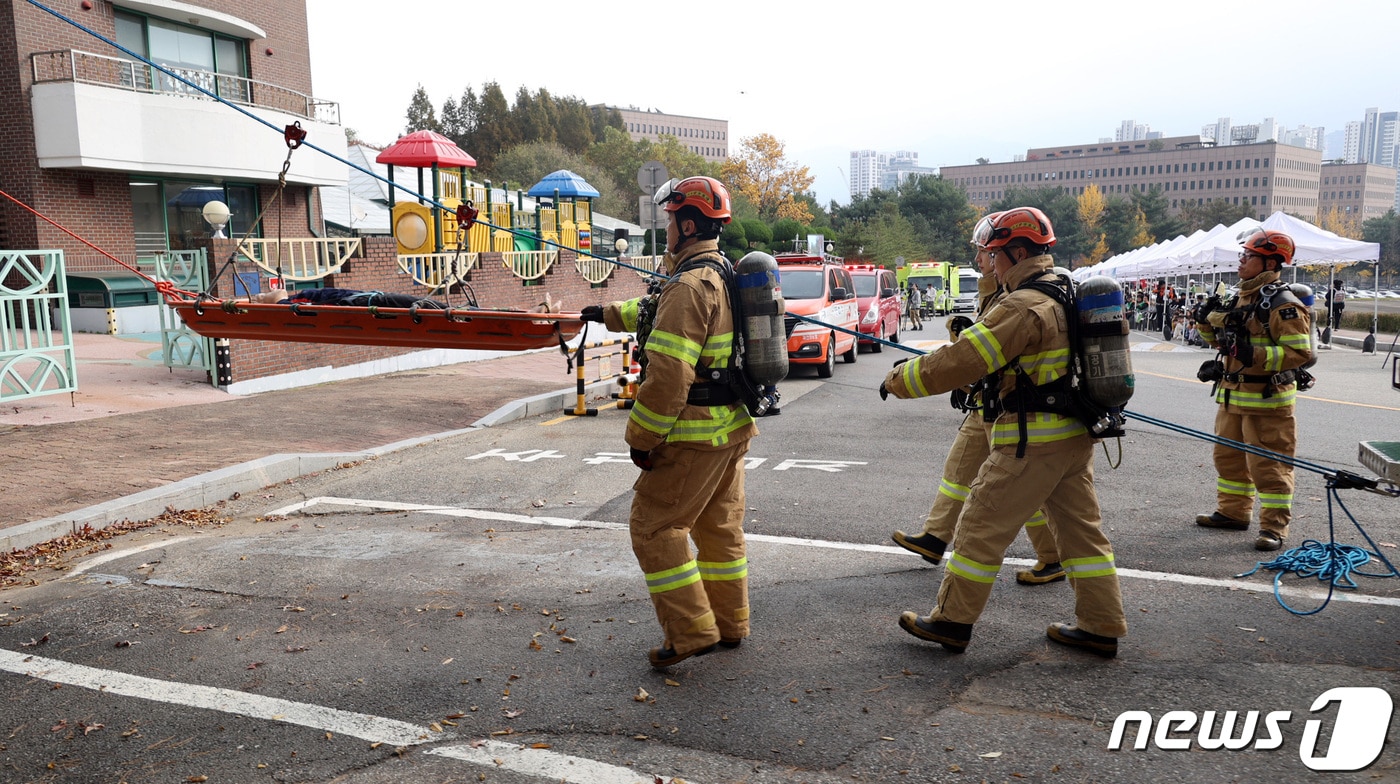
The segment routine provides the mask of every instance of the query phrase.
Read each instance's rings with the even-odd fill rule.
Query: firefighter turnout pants
[[[1246,453],[1233,447],[1217,444],[1213,453],[1217,476],[1217,506],[1220,513],[1236,520],[1252,521],[1256,494],[1260,501],[1260,530],[1274,532],[1281,538],[1287,536],[1291,515],[1295,480],[1293,467],[1268,458]],[[1219,405],[1215,424],[1215,435],[1291,456],[1296,448],[1296,423],[1292,407],[1254,414],[1241,414],[1230,405]]]
[[[1006,551],[1025,520],[1042,507],[1048,514],[1048,523],[1076,598],[1075,613],[1078,627],[1092,633],[1115,638],[1124,636],[1127,631],[1113,553],[1101,526],[1100,510],[1093,484],[1093,440],[1086,435],[1033,446],[1021,460],[1015,457],[1015,445],[994,449],[973,482],[957,530],[952,553],[931,618],[973,625],[985,607]]]
[[[736,640],[749,636],[748,572],[744,534],[744,456],[748,450],[748,440],[717,450],[699,450],[665,443],[652,450],[653,470],[643,472],[636,482],[630,521],[631,541],[664,634],[664,645],[680,653],[703,649],[723,639]],[[699,552],[692,555],[691,538]]]
[[[980,413],[975,411],[967,414],[956,435],[946,459],[942,477],[935,498],[924,525],[924,534],[931,534],[946,543],[953,541],[957,524],[969,492],[969,488],[990,453],[991,424],[984,422]],[[1035,512],[1025,523],[1025,530],[1038,559],[1043,564],[1057,563],[1060,559],[1054,539],[1047,524],[1047,516],[1043,509]]]

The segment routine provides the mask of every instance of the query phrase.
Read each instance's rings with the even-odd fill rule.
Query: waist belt
[[[705,407],[732,405],[740,402],[739,397],[727,383],[715,382],[704,382],[693,384],[689,389],[686,404]]]
[[[1286,370],[1275,374],[1267,375],[1236,373],[1227,373],[1223,374],[1223,380],[1233,383],[1261,383],[1276,386],[1283,386],[1294,382],[1296,378],[1296,372],[1292,370]]]

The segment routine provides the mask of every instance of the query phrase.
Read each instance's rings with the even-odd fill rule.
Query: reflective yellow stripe
[[[1262,508],[1269,509],[1291,509],[1292,503],[1292,493],[1281,494],[1261,493],[1257,494]]]
[[[671,431],[676,423],[676,417],[670,417],[657,414],[646,407],[638,401],[634,401],[630,416],[630,420],[647,431],[660,435],[664,435]]]
[[[701,579],[711,581],[727,581],[747,578],[748,573],[746,557],[728,562],[698,562],[698,567]]]
[[[671,429],[667,438],[668,442],[708,442],[716,447],[729,443],[728,435],[752,422],[752,418],[744,407],[736,405],[708,407],[710,419],[687,419],[677,420]]]
[[[993,583],[1000,567],[1000,563],[995,565],[981,564],[965,557],[955,551],[948,563],[947,568],[950,574],[955,574],[971,581],[988,584]]]
[[[640,298],[624,301],[618,310],[622,321],[624,330],[633,332],[637,330],[638,318],[640,302]]]
[[[1116,569],[1114,557],[1110,554],[1102,556],[1094,556],[1064,560],[1061,564],[1065,570],[1069,579],[1081,579],[1116,575]]]
[[[1024,526],[1028,528],[1031,527],[1043,526],[1048,523],[1048,519],[1043,510],[1038,510],[1025,522]]]
[[[1004,367],[1007,363],[1001,344],[987,327],[980,322],[965,330],[961,334],[960,339],[970,340],[972,344],[982,358],[989,373]]]
[[[1027,443],[1046,443],[1069,439],[1087,433],[1087,428],[1079,420],[1062,415],[1044,412],[1031,412],[1026,415]],[[993,427],[993,446],[1009,446],[1018,444],[1020,440],[1020,426],[1018,420],[1012,418],[999,420]]]
[[[968,486],[957,484],[950,481],[946,478],[940,479],[939,492],[953,500],[959,502],[965,502],[968,496],[969,490]]]
[[[1217,489],[1219,493],[1245,496],[1253,497],[1256,492],[1255,484],[1249,483],[1244,483],[1226,479],[1222,477],[1218,477],[1217,482]]]
[[[658,572],[645,574],[645,578],[649,592],[654,594],[677,589],[695,583],[701,579],[697,563],[694,559],[681,566]]]
[[[1310,335],[1299,333],[1297,334],[1287,334],[1280,337],[1278,343],[1282,346],[1302,350],[1311,350],[1311,344]]]
[[[924,383],[919,372],[920,359],[915,360],[904,363],[901,377],[907,390],[915,397],[922,397],[930,395]]]
[[[710,336],[707,340],[701,352],[701,356],[705,361],[706,366],[712,368],[728,367],[734,343],[734,334],[731,332]]]
[[[1067,373],[1070,353],[1068,347],[1019,357],[1016,361],[1036,385],[1042,385],[1058,379]]]
[[[680,335],[659,330],[654,330],[650,335],[645,345],[645,350],[650,354],[661,354],[673,357],[688,365],[698,364],[702,351],[701,345]]]
[[[1291,406],[1295,404],[1296,388],[1291,385],[1286,388],[1275,391],[1266,399],[1263,392],[1220,388],[1216,394],[1216,402],[1224,405],[1227,401],[1231,405],[1246,409],[1267,410]]]

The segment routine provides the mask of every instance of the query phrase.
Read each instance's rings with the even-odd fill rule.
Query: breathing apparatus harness
[[[1270,374],[1253,374],[1225,371],[1224,357],[1234,358],[1246,368],[1253,364],[1254,354],[1248,322],[1252,319],[1259,324],[1270,341],[1277,344],[1277,337],[1273,334],[1270,316],[1275,310],[1285,307],[1307,308],[1290,285],[1277,281],[1260,286],[1256,300],[1241,308],[1239,293],[1223,302],[1215,294],[1200,305],[1192,318],[1204,323],[1212,312],[1222,312],[1225,320],[1217,339],[1220,348],[1216,358],[1203,363],[1197,374],[1199,380],[1212,384],[1211,393],[1213,397],[1221,382],[1266,384],[1262,394],[1265,399],[1272,397],[1278,389],[1296,382],[1298,391],[1307,391],[1315,385],[1316,379],[1307,369],[1316,363],[1316,354],[1301,367]],[[1226,404],[1230,392],[1226,389]]]
[[[1066,371],[1062,376],[1043,384],[1036,384],[1016,360],[983,379],[984,390],[993,392],[985,395],[982,409],[984,421],[993,422],[1005,411],[1015,410],[1018,417],[1019,436],[1016,458],[1024,457],[1028,439],[1027,414],[1034,412],[1052,413],[1079,419],[1096,438],[1117,438],[1125,435],[1125,419],[1121,407],[1107,407],[1092,398],[1087,380],[1087,367],[1073,282],[1066,276],[1048,271],[1021,284],[1016,290],[1032,289],[1048,296],[1063,308],[1066,316],[1069,353]],[[1007,370],[1015,372],[1015,387],[999,400],[994,392],[1000,388],[1001,380]]]

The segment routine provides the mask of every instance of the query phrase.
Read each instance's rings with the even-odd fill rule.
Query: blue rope
[[[1273,581],[1274,596],[1279,605],[1294,615],[1307,616],[1319,613],[1329,605],[1336,589],[1355,590],[1358,586],[1353,576],[1384,578],[1400,576],[1400,571],[1379,551],[1379,547],[1346,507],[1335,484],[1328,482],[1328,505],[1329,543],[1307,539],[1298,547],[1287,550],[1271,561],[1257,563],[1250,571],[1235,576],[1241,578],[1251,576],[1261,569],[1276,571]],[[1291,571],[1301,578],[1315,577],[1328,583],[1328,593],[1320,606],[1306,611],[1295,609],[1283,599],[1281,591],[1282,578]],[[1374,550],[1368,550],[1358,546],[1336,544],[1333,502],[1335,502]],[[1367,572],[1360,569],[1374,558],[1386,566],[1387,572]]]

